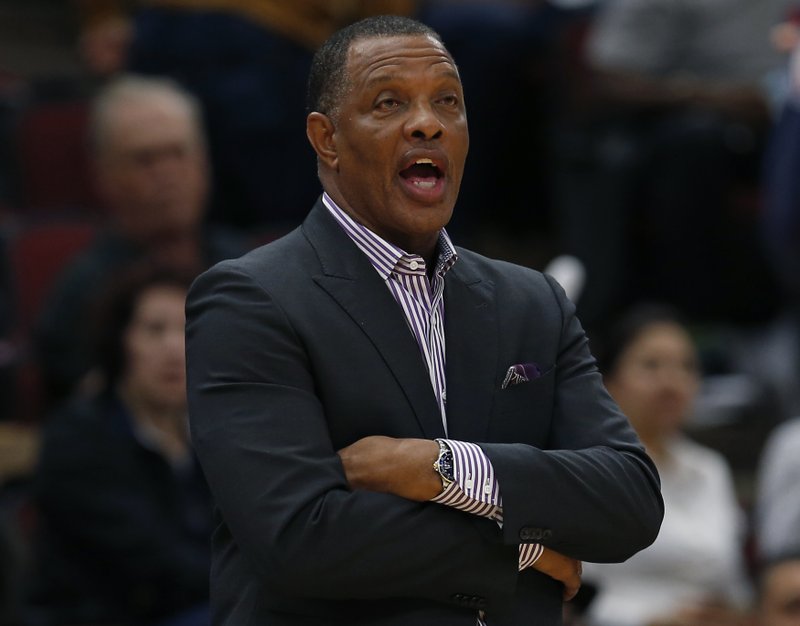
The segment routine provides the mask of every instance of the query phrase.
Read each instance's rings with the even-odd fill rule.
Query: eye
[[[455,95],[449,94],[451,95],[446,95],[440,98],[439,101],[442,104],[449,107],[454,107],[458,106],[459,102],[459,98]]]
[[[640,362],[640,367],[645,370],[652,372],[656,371],[660,368],[661,364],[659,360],[654,358],[642,358]]]
[[[167,332],[167,323],[162,320],[145,320],[140,323],[141,330],[149,337],[161,337]]]
[[[400,102],[396,99],[391,97],[384,97],[377,101],[375,108],[380,111],[388,112],[392,111],[396,109],[400,106]]]

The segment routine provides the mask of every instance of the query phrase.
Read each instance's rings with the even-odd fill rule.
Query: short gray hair
[[[98,93],[93,102],[91,109],[88,130],[88,137],[93,155],[100,151],[108,130],[109,120],[114,109],[119,105],[141,102],[145,103],[157,98],[169,99],[184,107],[197,133],[198,138],[204,145],[205,141],[203,126],[202,106],[197,97],[183,87],[175,80],[164,77],[152,77],[133,74],[126,74],[114,79]]]

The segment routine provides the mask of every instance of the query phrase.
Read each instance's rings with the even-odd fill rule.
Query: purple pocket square
[[[502,389],[536,379],[542,376],[542,372],[538,365],[534,363],[522,363],[510,366],[507,372],[501,387]]]

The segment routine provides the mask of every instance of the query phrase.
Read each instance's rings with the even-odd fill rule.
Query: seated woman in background
[[[588,610],[589,623],[594,626],[731,626],[745,623],[742,609],[749,604],[750,592],[743,564],[741,528],[743,517],[736,498],[730,469],[721,455],[686,438],[681,431],[701,383],[697,351],[686,329],[672,310],[654,305],[643,305],[622,318],[607,336],[599,354],[607,388],[631,422],[656,465],[661,476],[665,515],[660,533],[654,544],[622,564],[584,565],[584,581],[597,587],[597,593]]]
[[[96,329],[99,333],[98,365],[104,380],[102,390],[92,397],[74,400],[47,420],[36,483],[36,498],[41,532],[37,542],[38,566],[33,586],[32,623],[48,625],[73,624],[176,624],[196,626],[208,623],[209,538],[212,520],[210,495],[191,449],[188,435],[184,355],[184,301],[191,277],[148,265],[133,268],[118,280]]]

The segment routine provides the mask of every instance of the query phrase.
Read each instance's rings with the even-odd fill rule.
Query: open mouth
[[[440,167],[428,158],[418,158],[409,166],[400,172],[400,176],[419,189],[427,190],[431,190],[435,188],[437,183],[444,175]]]

